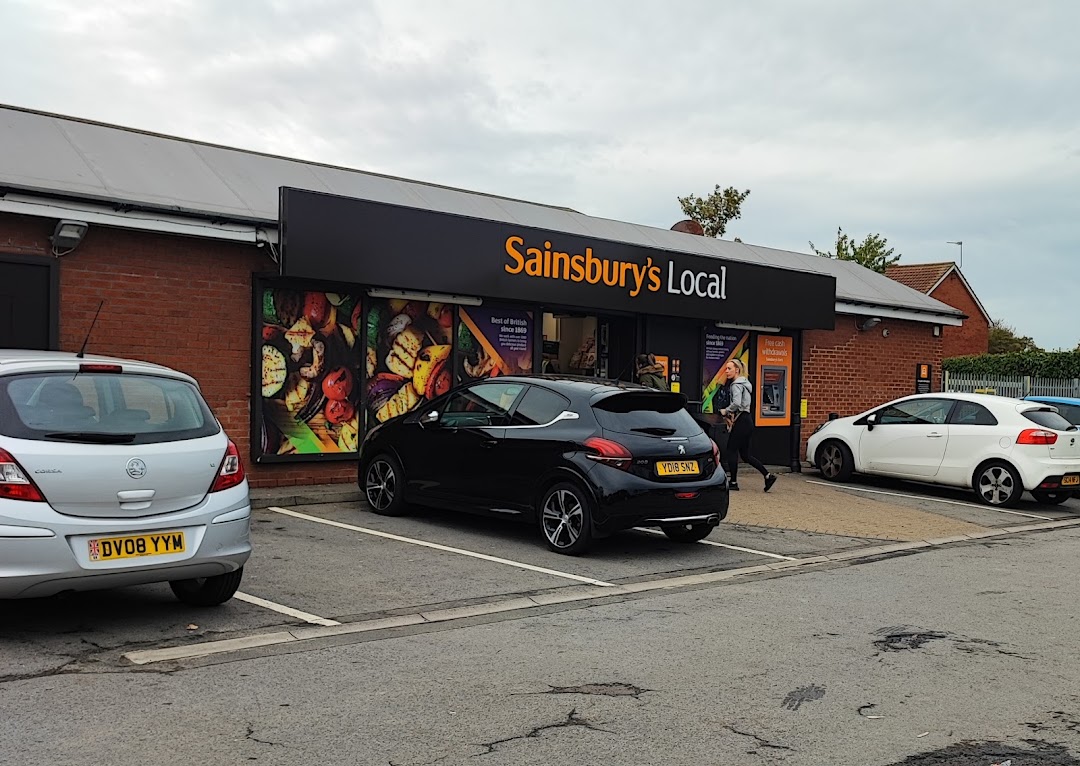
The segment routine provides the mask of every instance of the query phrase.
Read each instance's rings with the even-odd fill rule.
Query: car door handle
[[[927,434],[927,438],[942,438],[944,435],[940,433],[934,432]]]
[[[484,440],[481,444],[482,447],[487,448],[493,448],[498,444],[498,440]]]

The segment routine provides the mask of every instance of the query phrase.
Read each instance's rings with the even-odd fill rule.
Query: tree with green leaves
[[[900,254],[894,254],[895,248],[889,248],[887,239],[878,234],[869,234],[862,242],[858,243],[838,227],[835,251],[821,251],[810,241],[810,247],[818,256],[856,262],[878,273],[884,273],[887,267],[896,263],[902,258]]]
[[[1018,336],[1014,328],[1000,320],[992,320],[990,325],[988,353],[993,354],[1020,353],[1041,350],[1030,336]]]
[[[750,194],[750,190],[740,191],[732,187],[721,190],[720,186],[716,185],[714,191],[704,198],[700,198],[693,194],[677,198],[685,215],[702,226],[706,237],[721,237],[725,233],[728,222],[741,218],[741,205]]]

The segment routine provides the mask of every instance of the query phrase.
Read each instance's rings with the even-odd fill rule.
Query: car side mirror
[[[432,410],[421,416],[419,421],[421,425],[426,427],[436,425],[439,423],[440,415],[437,410]]]
[[[872,431],[877,422],[877,414],[872,414],[867,417],[866,421],[868,430]]]

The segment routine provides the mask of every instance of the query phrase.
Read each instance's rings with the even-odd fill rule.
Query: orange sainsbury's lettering
[[[662,268],[649,255],[644,263],[627,260],[605,258],[597,255],[592,247],[585,247],[583,252],[576,253],[557,250],[550,240],[542,241],[543,248],[526,245],[525,237],[514,235],[505,238],[504,247],[508,260],[504,265],[504,272],[516,275],[522,274],[530,277],[556,279],[571,282],[624,288],[631,297],[637,297],[643,290],[654,293],[662,291]]]
[[[519,246],[524,244],[523,238],[515,236],[510,236],[505,242],[505,250],[507,254],[516,264],[513,268],[508,264],[504,265],[504,270],[511,274],[518,274],[523,270],[525,261],[524,257],[519,250],[515,249],[515,245]]]

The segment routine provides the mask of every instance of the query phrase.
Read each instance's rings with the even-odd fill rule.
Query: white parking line
[[[301,519],[375,536],[474,558],[581,582],[604,587],[614,587],[614,584],[586,577],[470,551],[414,539],[313,516],[278,507],[269,507],[268,510]]]
[[[328,627],[340,625],[340,622],[318,616],[241,592],[237,592],[233,595],[235,599],[255,605],[314,624]]]
[[[891,492],[834,483],[811,480],[805,480],[810,483],[842,490],[846,489],[856,491],[891,496],[922,500],[992,511],[1042,520],[1051,521],[1056,519],[1049,517],[997,508],[990,506],[918,495],[903,493]]]
[[[763,551],[725,544],[720,543],[708,540],[700,540],[698,543],[711,546],[724,548],[733,550],[781,560],[794,561],[799,560],[796,558]],[[647,528],[633,528],[637,531],[660,535],[664,534],[663,530],[658,530]]]

